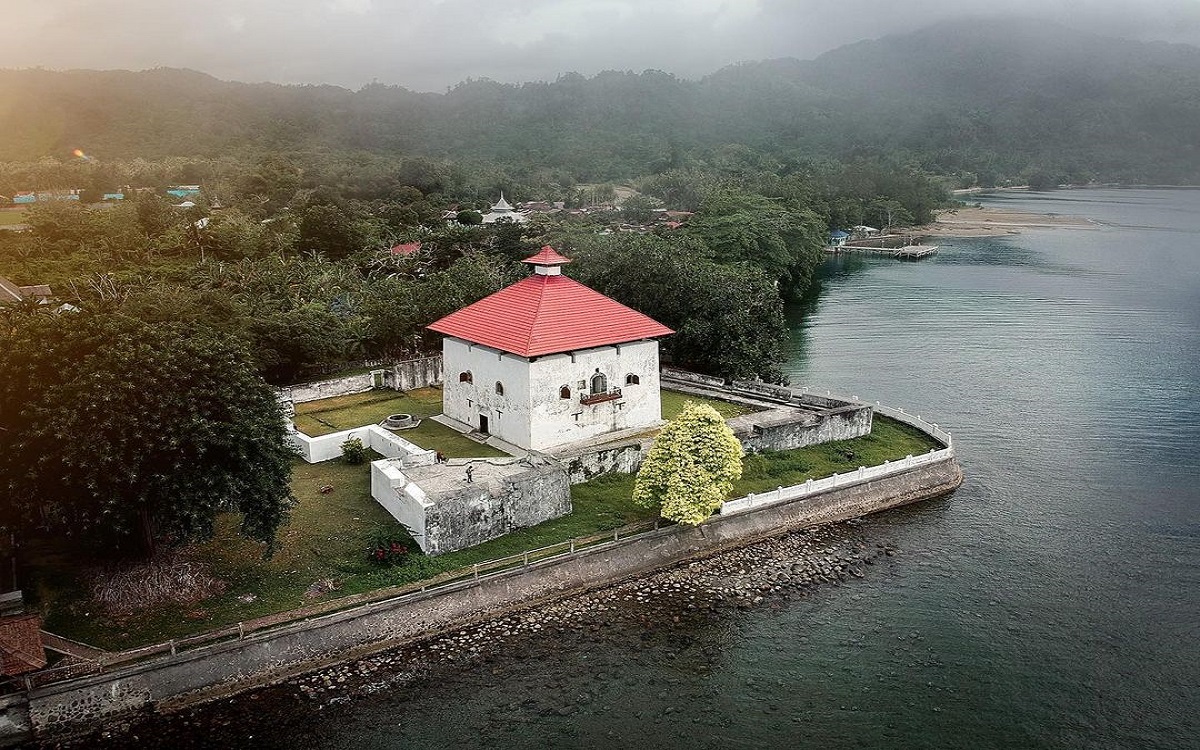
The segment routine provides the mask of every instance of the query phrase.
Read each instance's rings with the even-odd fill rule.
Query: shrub
[[[350,438],[341,445],[342,453],[342,460],[346,463],[352,465],[359,465],[365,463],[369,451],[359,438]]]
[[[409,553],[409,548],[407,544],[395,538],[384,538],[376,541],[374,545],[367,551],[368,559],[375,564],[383,566],[391,566],[403,564]]]

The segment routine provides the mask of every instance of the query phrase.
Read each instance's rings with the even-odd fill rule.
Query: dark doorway
[[[489,434],[489,422],[488,417],[484,415],[479,415],[479,431],[484,434]]]

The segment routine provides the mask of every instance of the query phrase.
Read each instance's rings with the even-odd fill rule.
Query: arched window
[[[473,374],[469,371],[465,371],[460,373],[459,378],[459,382],[464,383],[473,383]]]
[[[495,386],[495,393],[498,395],[504,395],[504,387],[501,381],[496,381]]]
[[[571,390],[569,386],[563,385],[560,389],[560,399],[571,399]]]
[[[597,394],[606,393],[608,388],[606,376],[597,369],[596,373],[591,377],[590,386],[590,390],[591,394]]]
[[[639,376],[631,373],[626,375],[625,382],[625,386],[634,385],[639,385],[640,381]]]

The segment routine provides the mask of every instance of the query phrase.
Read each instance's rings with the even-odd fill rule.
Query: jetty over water
[[[900,247],[877,247],[854,245],[841,245],[825,247],[825,252],[830,254],[853,253],[865,253],[879,255],[884,255],[903,260],[919,260],[936,254],[939,246],[933,245],[907,245]]]

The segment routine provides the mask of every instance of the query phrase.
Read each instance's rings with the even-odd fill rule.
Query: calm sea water
[[[663,626],[638,633],[558,635],[511,658],[323,710],[280,717],[277,729],[237,744],[306,748],[499,747],[1127,748],[1193,748],[1200,745],[1200,277],[1200,190],[1083,190],[983,198],[989,205],[1084,216],[1097,222],[1091,230],[1038,230],[996,239],[943,240],[939,256],[919,263],[845,257],[829,263],[813,300],[792,310],[791,382],[907,407],[952,430],[968,480],[954,496],[872,518],[857,531],[901,551],[860,580],[683,630]]]

